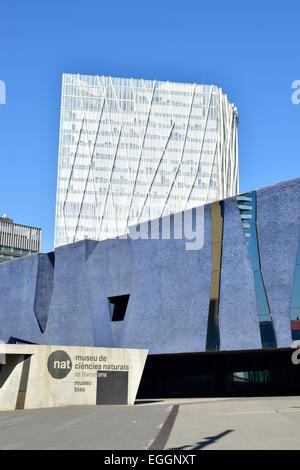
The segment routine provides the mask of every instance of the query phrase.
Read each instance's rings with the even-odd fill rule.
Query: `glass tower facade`
[[[248,248],[253,270],[254,279],[258,312],[262,346],[264,348],[276,348],[277,344],[273,321],[268,299],[263,277],[262,273],[260,255],[258,234],[257,231],[257,205],[256,192],[255,191],[238,196],[237,195],[237,200],[244,232]]]
[[[238,117],[237,110],[220,88],[213,85],[190,84],[97,76],[63,74],[55,226],[55,247],[87,238],[99,240],[126,234],[129,226],[134,224],[238,194],[238,150],[237,131]]]

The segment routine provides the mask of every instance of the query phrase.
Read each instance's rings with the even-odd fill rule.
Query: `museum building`
[[[292,342],[300,339],[300,253],[299,248],[300,220],[299,215],[300,177],[292,180],[174,214],[133,227],[130,235],[100,241],[86,240],[58,247],[53,253],[40,253],[0,264],[0,339],[6,343],[148,349],[148,355],[139,390],[139,397],[300,394],[300,366],[292,360]],[[191,233],[198,241],[193,247]],[[184,224],[191,225],[187,231]]]

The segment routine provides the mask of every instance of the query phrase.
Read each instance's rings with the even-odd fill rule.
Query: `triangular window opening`
[[[111,321],[123,321],[125,316],[126,311],[130,295],[128,293],[127,295],[123,295],[111,297],[108,297],[108,300],[110,312]]]

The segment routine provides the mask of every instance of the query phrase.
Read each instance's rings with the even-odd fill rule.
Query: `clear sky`
[[[225,0],[153,0],[149,1],[137,0],[8,0],[1,3],[0,16],[0,79],[6,83],[6,104],[0,104],[0,215],[5,213],[19,223],[42,227],[42,251],[53,250],[61,83],[62,73],[94,74],[196,83],[214,84],[221,87],[238,109],[240,117],[239,136],[240,193],[300,176],[300,106],[292,103],[292,83],[300,78],[300,0],[253,0],[249,1]]]

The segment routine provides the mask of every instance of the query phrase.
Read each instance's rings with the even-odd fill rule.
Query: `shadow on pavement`
[[[225,435],[234,431],[230,429],[223,432],[214,436],[206,437],[205,436],[205,441],[199,442],[193,445],[187,445],[170,449],[171,450],[181,450],[185,449],[194,450],[200,450],[205,447],[212,444],[221,438],[225,436]]]

